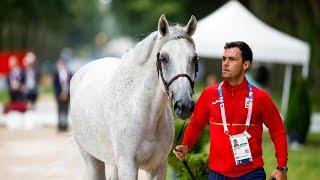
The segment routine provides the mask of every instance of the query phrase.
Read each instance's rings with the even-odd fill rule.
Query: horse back
[[[107,81],[111,80],[112,75],[120,63],[121,60],[117,58],[105,58],[101,59],[95,60],[85,65],[78,70],[76,72],[73,76],[70,83],[70,92],[72,97],[77,89],[79,84],[89,82],[94,80],[95,81]]]

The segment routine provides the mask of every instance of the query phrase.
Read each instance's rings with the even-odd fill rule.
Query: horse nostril
[[[190,107],[190,111],[193,112],[194,110],[195,104],[192,100],[191,102],[190,105],[191,103]]]
[[[192,113],[194,109],[195,103],[192,101],[187,102],[183,102],[180,100],[178,101],[174,104],[174,110],[176,113],[180,118],[185,119],[189,117]]]
[[[177,113],[181,113],[183,109],[182,103],[180,100],[178,101],[174,104],[174,109]]]

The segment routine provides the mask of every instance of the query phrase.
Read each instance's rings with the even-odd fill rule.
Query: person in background
[[[70,86],[70,82],[72,75],[72,74],[68,69],[66,63],[63,59],[60,58],[56,63],[56,70],[54,74],[54,85],[55,93],[58,109],[58,130],[62,132],[63,131],[67,131],[68,129],[68,112],[69,108],[70,92],[69,94]]]
[[[282,119],[276,107],[267,93],[250,84],[245,77],[246,72],[250,68],[253,58],[252,52],[249,46],[245,42],[239,41],[226,43],[222,59],[222,73],[223,81],[208,87],[202,92],[196,104],[195,109],[190,122],[184,134],[182,145],[178,145],[173,152],[180,160],[184,159],[196,142],[205,126],[209,124],[210,133],[209,176],[209,180],[227,180],[231,179],[244,180],[250,179],[259,180],[266,180],[266,174],[263,167],[264,163],[262,155],[262,141],[263,123],[269,128],[269,133],[274,145],[276,153],[277,165],[271,175],[270,179],[282,180],[286,180],[288,154],[287,141],[287,136]],[[238,146],[234,144],[237,142]]]
[[[8,63],[9,67],[9,72],[7,78],[8,91],[9,93],[10,99],[10,103],[15,102],[20,102],[24,100],[24,86],[25,80],[23,75],[22,70],[18,63],[18,60],[16,56],[11,56],[9,59]]]
[[[208,86],[213,85],[217,83],[218,83],[218,78],[216,74],[208,74],[206,78],[206,85]]]
[[[28,106],[30,109],[34,109],[34,106],[38,96],[39,90],[39,86],[40,74],[38,70],[36,69],[34,65],[36,58],[35,54],[32,52],[28,52],[24,58],[23,61],[25,68],[22,73],[23,76],[25,80],[24,90],[25,94],[26,101],[27,99]]]

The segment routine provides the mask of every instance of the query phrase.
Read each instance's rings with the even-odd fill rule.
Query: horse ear
[[[187,25],[186,26],[186,33],[190,36],[192,36],[196,30],[197,26],[197,21],[194,15],[192,15]]]
[[[168,33],[169,29],[169,25],[167,20],[164,14],[159,18],[158,25],[158,32],[163,36],[164,36]]]

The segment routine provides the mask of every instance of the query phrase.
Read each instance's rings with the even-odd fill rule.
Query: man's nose
[[[223,62],[224,66],[229,66],[229,62],[230,61],[226,60]]]

